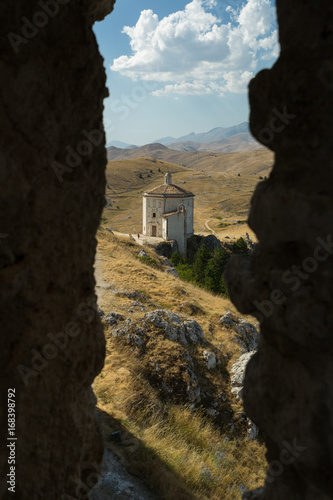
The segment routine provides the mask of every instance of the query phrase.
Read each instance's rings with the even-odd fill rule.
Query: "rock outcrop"
[[[231,385],[232,387],[231,392],[236,395],[237,399],[243,399],[243,387],[244,383],[245,371],[247,365],[250,360],[255,353],[255,350],[242,355],[232,366],[230,371],[231,377]]]
[[[105,72],[92,27],[94,20],[101,19],[112,10],[114,0],[82,0],[39,2],[32,0],[17,0],[14,4],[6,0],[0,4],[1,30],[0,143],[0,330],[2,335],[0,351],[2,412],[1,417],[1,433],[3,445],[8,436],[7,415],[7,391],[12,388],[16,404],[15,437],[15,493],[7,491],[6,479],[1,482],[0,497],[5,499],[12,496],[21,500],[58,500],[64,496],[84,499],[92,484],[88,481],[91,463],[101,463],[103,447],[94,415],[95,400],[91,388],[92,382],[103,366],[105,342],[94,295],[93,267],[96,245],[95,237],[104,204],[106,154],[104,132],[102,127],[103,101],[107,94]],[[2,453],[0,460],[1,477],[6,478],[9,472],[8,453]]]
[[[281,54],[273,69],[261,71],[250,85],[249,93],[251,109],[250,127],[255,138],[275,152],[275,163],[269,179],[260,183],[253,196],[249,222],[259,241],[250,258],[234,257],[226,273],[231,299],[242,313],[255,315],[261,321],[261,338],[258,351],[248,363],[243,394],[246,414],[262,429],[267,437],[267,457],[269,468],[264,490],[243,497],[264,500],[328,500],[332,498],[333,486],[332,474],[333,456],[332,432],[333,398],[332,388],[333,316],[332,312],[333,290],[332,228],[333,208],[332,132],[333,128],[333,4],[325,1],[299,0],[277,0]]]
[[[241,318],[237,318],[231,311],[228,311],[220,318],[219,323],[225,327],[230,328],[234,331],[235,335],[235,340],[240,346],[242,350],[243,354],[249,352],[256,351],[258,347],[259,339],[259,333],[255,327],[249,322]]]
[[[226,374],[226,359],[220,351],[208,343],[202,328],[198,322],[181,314],[177,314],[162,308],[147,312],[142,318],[136,318],[135,322],[130,318],[118,320],[116,325],[113,320],[118,315],[114,313],[105,314],[103,318],[107,327],[106,339],[113,339],[127,346],[131,351],[135,351],[140,360],[140,366],[145,377],[154,388],[158,390],[159,398],[171,400],[177,403],[190,404],[194,407],[199,404],[206,408],[207,414],[216,419],[217,423],[230,423],[231,415],[228,403],[220,397],[219,388],[213,384],[209,375],[215,370],[221,370]],[[207,345],[210,349],[204,349]]]

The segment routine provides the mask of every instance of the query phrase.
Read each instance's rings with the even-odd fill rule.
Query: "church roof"
[[[144,193],[145,196],[163,196],[184,197],[193,197],[194,195],[193,193],[173,184],[163,184],[161,185],[156,187]]]

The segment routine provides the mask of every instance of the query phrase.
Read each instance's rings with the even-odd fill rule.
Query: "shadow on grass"
[[[178,475],[176,471],[171,469],[169,465],[160,458],[151,448],[147,447],[144,443],[128,430],[122,422],[103,410],[97,408],[97,414],[105,445],[112,453],[116,459],[127,472],[141,481],[152,493],[157,499],[166,500],[200,500],[200,498],[189,491],[183,483],[183,481]]]

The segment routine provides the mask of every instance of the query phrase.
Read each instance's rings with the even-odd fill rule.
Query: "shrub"
[[[156,269],[160,269],[158,268],[160,267],[156,259],[153,258],[148,255],[144,256],[139,256],[140,261],[145,264]]]
[[[171,255],[170,260],[174,266],[177,266],[179,264],[181,257],[178,251],[175,252]]]

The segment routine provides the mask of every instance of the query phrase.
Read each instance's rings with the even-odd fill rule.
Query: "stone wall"
[[[250,127],[254,136],[275,152],[275,163],[269,179],[259,184],[253,196],[249,224],[258,237],[259,243],[249,260],[241,257],[234,258],[227,272],[231,298],[241,312],[256,315],[261,321],[261,342],[258,352],[250,361],[246,375],[244,397],[246,414],[266,433],[269,469],[264,491],[245,495],[245,498],[259,498],[263,500],[329,500],[333,494],[333,385],[333,335],[333,266],[332,262],[333,178],[332,160],[333,154],[333,4],[323,0],[277,0],[281,47],[280,58],[272,69],[260,72],[250,85],[249,93],[251,109]]]
[[[1,28],[0,97],[0,319],[1,343],[0,351],[1,379],[1,477],[8,479],[9,467],[7,460],[10,450],[5,443],[8,435],[6,410],[8,389],[15,389],[16,410],[15,453],[16,494],[7,491],[6,479],[0,483],[0,498],[8,498],[58,500],[65,497],[83,498],[96,478],[103,451],[102,444],[94,414],[94,398],[90,385],[103,366],[104,352],[104,337],[95,307],[93,267],[96,244],[95,236],[104,203],[105,173],[106,158],[102,122],[103,100],[107,94],[103,64],[92,29],[93,21],[101,19],[112,10],[114,1],[106,0],[16,0],[2,0],[0,7]]]

